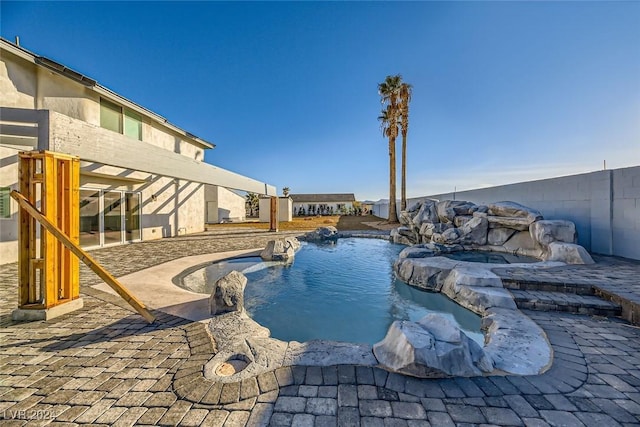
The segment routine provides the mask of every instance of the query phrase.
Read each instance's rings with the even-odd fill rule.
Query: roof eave
[[[197,145],[205,149],[211,149],[216,148],[214,144],[198,137],[183,129],[171,123],[165,118],[144,107],[101,85],[96,81],[51,59],[37,55],[21,46],[17,45],[0,36],[0,44],[2,44],[2,48],[19,57],[29,62],[42,67],[86,86],[92,89],[101,95],[119,103],[136,112],[151,118],[166,127],[184,136]]]

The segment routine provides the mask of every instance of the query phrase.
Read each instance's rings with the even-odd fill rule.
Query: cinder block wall
[[[595,253],[620,256],[633,259],[640,259],[640,166],[619,169],[598,171],[590,173],[512,184],[481,189],[434,195],[407,200],[409,207],[421,200],[428,198],[443,200],[451,199],[472,201],[477,204],[485,204],[498,201],[509,200],[531,207],[540,211],[546,219],[566,219],[575,222],[579,236],[578,242],[587,249]],[[388,204],[382,204],[374,210],[377,215],[385,217],[388,210]]]
[[[613,201],[610,215],[612,219],[612,232],[613,254],[635,259],[640,259],[640,167],[634,167],[632,168],[617,169],[613,171],[613,181],[612,185]]]

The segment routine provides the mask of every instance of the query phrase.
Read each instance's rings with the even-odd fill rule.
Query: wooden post
[[[268,231],[277,232],[278,230],[278,197],[271,197],[270,200],[270,230]]]
[[[24,209],[19,209],[20,224],[19,235],[19,309],[46,310],[71,302],[79,298],[79,276],[78,261],[69,250],[52,236]],[[20,192],[31,205],[40,204],[40,213],[74,241],[78,243],[79,199],[79,158],[47,151],[19,153],[19,182]]]

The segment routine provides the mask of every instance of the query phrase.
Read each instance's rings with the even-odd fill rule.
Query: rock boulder
[[[411,245],[417,243],[417,237],[408,227],[399,227],[391,230],[390,235],[390,240],[394,243],[400,244]]]
[[[308,241],[335,241],[339,237],[337,229],[333,226],[328,226],[324,227],[320,227],[313,231],[305,234],[304,238]]]
[[[576,243],[577,236],[574,222],[563,220],[541,220],[531,224],[529,229],[532,239],[545,249],[550,243],[555,241],[569,243]]]
[[[488,309],[482,321],[487,342],[484,347],[485,353],[490,355],[495,364],[496,368],[512,374],[523,375],[539,375],[549,368],[553,358],[553,351],[543,330],[534,322],[520,311],[496,307]]]
[[[268,242],[264,250],[260,253],[260,257],[264,260],[269,261],[289,261],[294,257],[295,253],[300,247],[299,241],[294,237],[285,237],[287,238],[272,240]]]
[[[421,225],[419,233],[422,236],[426,237],[430,240],[434,233],[442,234],[444,231],[448,229],[453,228],[453,225],[449,223],[430,223],[426,222]]]
[[[420,208],[413,218],[412,221],[413,226],[416,230],[420,230],[423,223],[434,223],[438,222],[438,216],[436,206],[436,201],[428,200],[423,202]]]
[[[527,218],[531,223],[543,219],[543,217],[539,211],[511,201],[503,201],[494,203],[488,205],[488,211],[489,215],[508,217]]]
[[[456,216],[465,215],[472,215],[477,210],[477,206],[471,202],[465,201],[446,200],[436,203],[436,212],[441,222],[452,223]]]
[[[488,229],[487,242],[488,244],[497,246],[502,245],[506,242],[512,237],[516,230],[502,227],[492,228]]]
[[[475,216],[463,224],[459,229],[461,232],[460,243],[476,245],[486,245],[487,241],[488,221],[486,217],[479,216]]]
[[[469,338],[449,319],[437,314],[429,314],[417,322],[395,321],[389,329],[385,338],[380,342],[374,345],[373,351],[380,364],[393,371],[421,378],[433,378],[451,376],[475,376],[493,370],[493,364],[491,360],[477,343]]]
[[[550,261],[560,261],[569,264],[594,264],[594,261],[584,247],[576,244],[560,242],[552,242],[548,245],[548,249],[545,255],[545,260]]]
[[[434,242],[444,244],[456,244],[460,242],[460,238],[462,235],[461,229],[455,228],[446,229],[442,234],[436,233],[433,234],[432,239]]]
[[[234,270],[218,280],[215,284],[209,299],[210,315],[217,315],[237,311],[242,312],[244,309],[244,290],[248,279],[241,273]]]

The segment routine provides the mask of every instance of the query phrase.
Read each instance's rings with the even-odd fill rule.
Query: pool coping
[[[198,322],[206,322],[210,321],[208,295],[197,293],[178,287],[172,282],[172,278],[178,275],[186,269],[196,264],[204,264],[236,257],[257,255],[263,248],[253,248],[251,249],[213,253],[202,255],[197,255],[178,258],[165,263],[147,268],[118,278],[119,282],[147,306],[158,311]],[[101,283],[90,287],[114,295],[118,294],[105,283]]]

